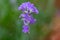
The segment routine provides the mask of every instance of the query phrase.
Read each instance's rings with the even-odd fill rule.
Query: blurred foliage
[[[50,26],[51,20],[54,14],[54,9],[55,11],[54,7],[53,3],[54,5],[54,0],[0,0],[0,40],[43,40],[44,35],[46,35],[49,30]],[[34,17],[38,20],[37,21],[35,24],[31,25],[30,26],[30,34],[29,35],[22,33],[22,22],[20,18],[19,20],[19,16],[21,13],[21,11],[18,11],[18,7],[21,3],[28,2],[28,1],[32,3],[36,6],[39,11],[39,14],[38,15],[34,14],[33,13]]]

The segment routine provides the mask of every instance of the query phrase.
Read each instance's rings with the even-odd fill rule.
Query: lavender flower
[[[34,5],[35,4],[31,4],[30,2],[24,2],[26,3],[21,3],[23,4],[19,6],[18,9],[18,10],[22,10],[22,11],[27,12],[30,13],[28,12],[32,13],[33,12],[37,14],[39,13],[37,9]]]
[[[22,32],[27,33],[29,32],[29,26],[27,25],[23,25],[23,29]]]
[[[39,13],[37,9],[34,5],[35,4],[31,4],[30,2],[26,2],[24,3],[18,7],[18,10],[21,10],[23,13],[18,17],[22,19],[23,23],[23,28],[22,32],[27,33],[29,32],[29,24],[34,24],[36,21],[36,19],[34,19],[32,14],[30,13],[35,12],[37,15]]]
[[[36,18],[35,20],[32,15],[25,14],[21,14],[20,18],[21,16],[22,18],[22,19],[24,22],[24,24],[29,24],[27,23],[34,24],[36,22]]]

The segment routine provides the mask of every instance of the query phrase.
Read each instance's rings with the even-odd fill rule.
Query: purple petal
[[[30,22],[30,24],[34,24],[36,21],[36,19],[31,19]]]
[[[29,32],[29,26],[27,25],[23,25],[23,30],[21,31],[25,33]]]
[[[19,18],[24,17],[25,17],[25,14],[24,13],[20,15]]]
[[[37,15],[39,13],[38,9],[35,7],[32,8],[34,9],[33,12],[35,12]]]

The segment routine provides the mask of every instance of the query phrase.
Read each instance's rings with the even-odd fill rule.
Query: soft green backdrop
[[[0,40],[43,40],[44,37],[50,29],[51,24],[50,26],[51,23],[51,20],[54,14],[54,9],[55,11],[54,5],[53,5],[55,0],[0,0]],[[39,14],[35,15],[37,14],[32,14],[35,16],[33,17],[37,19],[37,22],[35,24],[31,25],[30,26],[30,34],[26,34],[22,33],[22,22],[20,18],[19,20],[19,16],[21,13],[21,11],[18,11],[18,6],[25,2],[29,2],[28,1],[34,4],[37,8],[39,10]]]

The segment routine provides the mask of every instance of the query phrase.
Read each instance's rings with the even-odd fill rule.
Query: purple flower
[[[27,33],[29,32],[29,26],[27,25],[23,25],[23,29],[22,32]]]
[[[37,9],[34,5],[35,4],[31,4],[30,2],[24,2],[26,3],[22,3],[18,8],[19,11],[20,9],[23,13],[18,17],[22,19],[23,23],[23,28],[22,32],[27,33],[29,32],[29,24],[34,24],[36,21],[36,19],[34,19],[32,14],[30,13],[34,13],[33,12],[37,14],[39,13]]]
[[[24,2],[26,3],[22,3],[18,8],[18,10],[21,10],[25,12],[32,13],[33,12],[37,14],[39,13],[37,9],[34,5],[34,4],[29,3],[31,2]]]
[[[23,18],[21,19],[25,22],[23,23],[27,25],[30,23],[30,24],[34,24],[36,22],[36,18],[35,20],[32,15],[24,14],[22,14],[19,16]]]

